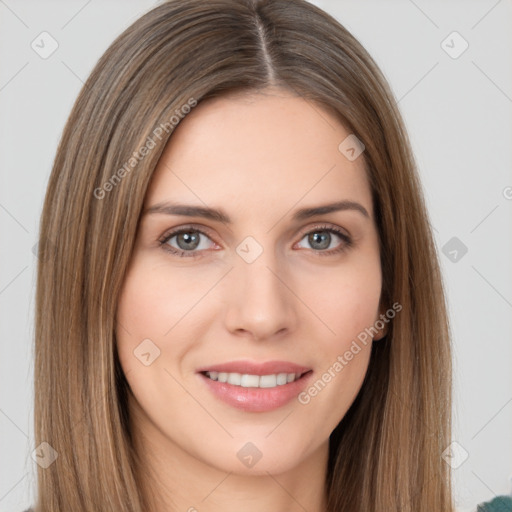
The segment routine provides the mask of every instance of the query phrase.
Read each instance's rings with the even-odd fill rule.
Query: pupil
[[[188,233],[181,233],[180,235],[179,233],[177,240],[180,247],[180,248],[185,249],[196,248],[198,244],[199,239],[198,234],[195,234],[191,235]],[[184,239],[184,246],[179,242],[183,241]]]
[[[315,233],[309,236],[310,240],[309,240],[311,244],[316,243],[320,241],[320,247],[316,248],[324,249],[330,246],[330,233],[326,232],[327,231],[323,231],[321,232]],[[323,233],[322,235],[318,235],[318,233]]]

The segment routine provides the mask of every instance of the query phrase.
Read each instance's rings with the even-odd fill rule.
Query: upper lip
[[[198,369],[197,371],[201,373],[215,371],[220,372],[256,375],[264,375],[284,373],[294,373],[302,374],[312,369],[310,368],[290,362],[284,361],[275,361],[257,362],[246,360],[239,360],[210,365]]]

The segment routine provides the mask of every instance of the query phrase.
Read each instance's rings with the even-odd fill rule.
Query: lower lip
[[[251,412],[262,412],[271,411],[279,408],[290,402],[294,398],[303,390],[312,375],[312,371],[309,371],[297,380],[293,382],[271,388],[254,388],[238,386],[213,380],[200,373],[199,375],[206,384],[210,390],[215,396],[229,405],[244,411]]]

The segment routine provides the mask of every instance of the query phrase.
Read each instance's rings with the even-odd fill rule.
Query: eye
[[[310,245],[317,254],[323,256],[336,254],[346,250],[352,246],[352,241],[350,237],[337,228],[330,226],[318,226],[306,233],[301,240],[306,239],[308,244]],[[333,238],[334,234],[334,242],[336,238],[343,240],[341,241],[343,242],[333,249],[325,250],[332,246]]]
[[[199,257],[202,251],[211,248],[211,244],[215,244],[207,233],[201,229],[190,226],[185,226],[172,231],[164,235],[159,244],[164,250],[180,257]],[[336,254],[349,249],[352,245],[352,239],[336,227],[323,225],[315,228],[305,233],[300,241],[306,239],[315,253],[322,256],[326,256]],[[329,249],[337,237],[343,242],[333,249]],[[212,243],[205,242],[202,238],[210,241]]]
[[[199,229],[191,227],[183,227],[166,234],[159,242],[163,249],[181,257],[194,257],[199,256],[198,252],[209,248],[207,243],[203,244],[201,238],[205,238],[209,240],[213,243],[208,235],[203,231]],[[177,245],[177,247],[170,243],[173,239],[177,239],[173,242]]]

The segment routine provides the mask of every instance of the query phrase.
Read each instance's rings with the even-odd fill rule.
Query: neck
[[[328,443],[323,444],[309,456],[290,469],[271,474],[267,471],[257,473],[237,473],[212,466],[187,452],[166,436],[146,418],[138,418],[137,422],[132,422],[132,430],[136,449],[144,467],[138,469],[141,484],[152,512],[227,512],[259,512],[263,510],[297,512],[325,512],[327,500],[325,485],[327,473]]]

